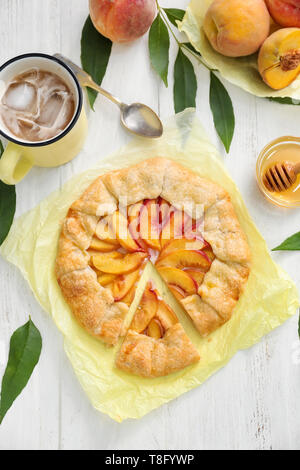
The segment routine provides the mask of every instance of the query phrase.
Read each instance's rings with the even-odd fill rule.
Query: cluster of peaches
[[[267,85],[276,90],[283,89],[292,83],[300,72],[300,0],[214,0],[207,11],[203,25],[204,31],[213,48],[224,56],[233,57],[241,57],[250,55],[259,51],[258,62],[259,73]],[[157,9],[155,0],[89,0],[91,18],[96,29],[103,35],[115,42],[126,42],[133,41],[147,32],[156,16]]]
[[[112,214],[102,218],[98,224],[89,249],[90,259],[90,264],[97,274],[98,281],[102,286],[110,289],[116,302],[124,302],[130,305],[134,299],[136,286],[146,262],[150,259],[155,265],[157,270],[176,298],[180,300],[190,295],[196,294],[206,273],[210,268],[214,256],[211,247],[203,238],[201,234],[201,227],[203,219],[197,221],[188,215],[185,211],[176,209],[164,200],[159,198],[151,200],[145,200],[129,206],[124,210],[119,209]],[[142,302],[147,304],[145,311],[152,315],[155,308],[166,311],[154,289],[148,288],[145,292]],[[158,332],[157,320],[151,327]]]
[[[213,48],[218,52],[229,57],[242,57],[258,52],[258,68],[261,76],[267,85],[276,90],[283,89],[292,83],[300,73],[300,0],[214,0],[206,14],[203,27],[205,33]]]

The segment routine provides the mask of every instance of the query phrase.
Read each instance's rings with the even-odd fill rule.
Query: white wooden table
[[[63,350],[62,337],[50,319],[37,304],[21,275],[16,269],[0,259],[0,377],[4,371],[10,334],[25,321],[30,313],[42,334],[44,344],[41,359],[27,387],[7,415],[0,429],[0,449],[201,449],[300,449],[300,345],[297,332],[297,317],[293,318],[250,350],[238,353],[228,366],[203,385],[155,411],[139,421],[127,421],[119,425],[93,409],[79,385]],[[225,165],[240,188],[252,215],[271,248],[299,229],[299,210],[290,211],[273,207],[264,200],[257,189],[254,175],[257,155],[266,143],[280,135],[299,135],[300,108],[280,105],[256,98],[226,83],[234,103],[237,124],[230,156],[224,156]],[[88,0],[0,0],[0,62],[24,52],[62,53],[79,63],[81,30],[88,13]],[[57,169],[34,169],[17,188],[17,216],[27,211],[75,174],[93,165],[98,160],[128,141],[128,137],[119,125],[117,108],[98,97],[95,114],[90,115],[89,139],[93,139],[96,151],[93,158],[83,151],[72,163]],[[142,101],[156,109],[163,118],[173,114],[172,88],[174,82],[170,73],[168,90],[150,68],[146,36],[130,45],[115,45],[103,85],[126,101]],[[207,71],[197,66],[199,85],[197,100],[197,112],[212,140],[224,155],[215,132],[208,104],[209,77]],[[300,253],[274,253],[274,259],[284,267],[300,288]],[[185,8],[188,0],[162,0],[162,6]],[[176,49],[172,42],[171,70],[174,64]]]

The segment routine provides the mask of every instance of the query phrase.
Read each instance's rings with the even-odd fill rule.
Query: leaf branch
[[[188,107],[196,107],[197,81],[193,65],[188,56],[192,56],[199,64],[204,66],[210,73],[210,105],[216,130],[228,154],[233,137],[235,125],[235,118],[234,111],[231,99],[226,89],[222,83],[213,72],[215,71],[205,63],[200,54],[190,43],[181,42],[172,29],[171,25],[178,27],[177,21],[182,21],[185,14],[185,10],[168,8],[166,9],[162,8],[156,0],[158,12],[157,16],[151,28],[149,36],[149,49],[151,61],[154,68],[167,86],[167,81],[169,58],[169,48],[170,44],[167,37],[172,36],[178,46],[178,52],[175,63],[174,70],[174,107],[176,113],[182,111]]]

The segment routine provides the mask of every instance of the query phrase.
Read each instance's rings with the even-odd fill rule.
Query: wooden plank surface
[[[38,306],[22,276],[17,270],[0,259],[0,377],[4,371],[10,334],[31,315],[42,333],[44,344],[41,360],[28,386],[15,403],[0,428],[0,449],[260,449],[300,449],[300,349],[297,331],[297,318],[292,319],[251,349],[237,354],[230,364],[201,387],[156,410],[141,420],[118,424],[93,409],[79,385],[63,350],[63,339],[50,319]],[[196,66],[199,83],[197,99],[197,112],[211,139],[224,156],[224,163],[241,190],[252,216],[271,248],[299,229],[299,210],[290,211],[273,207],[266,202],[258,192],[254,178],[256,159],[261,148],[272,139],[282,135],[299,135],[299,107],[283,106],[253,97],[226,83],[234,103],[237,124],[230,156],[225,156],[214,129],[208,103],[209,78],[206,69]],[[62,53],[79,63],[81,29],[88,12],[88,0],[0,0],[0,63],[20,53],[31,52]],[[128,141],[128,137],[119,125],[117,109],[102,97],[96,103],[96,113],[89,116],[89,137],[94,143],[94,154],[88,154],[84,151],[71,163],[58,169],[36,169],[17,187],[18,215],[31,208],[75,174],[89,167]],[[130,45],[115,45],[103,85],[126,101],[144,101],[165,117],[173,113],[172,89],[174,80],[170,74],[168,90],[150,68],[146,36]],[[274,253],[274,258],[292,277],[300,288],[299,253]],[[161,6],[184,8],[188,0],[164,0]],[[176,47],[172,43],[171,54],[171,71],[175,59]]]

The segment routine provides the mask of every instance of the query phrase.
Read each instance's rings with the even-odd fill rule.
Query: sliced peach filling
[[[198,289],[202,283],[206,274],[205,271],[201,271],[201,269],[196,269],[187,268],[184,272],[190,276],[196,284],[197,286],[197,291]]]
[[[110,274],[124,274],[129,273],[136,270],[142,263],[147,257],[147,253],[142,252],[128,254],[121,258],[112,258],[110,253],[103,253],[93,256],[92,260],[95,268],[102,272]]]
[[[122,299],[122,302],[128,305],[129,307],[133,302],[135,297],[136,289],[136,285],[134,285],[129,291]]]
[[[151,337],[157,339],[163,338],[166,332],[171,326],[176,324],[178,320],[175,314],[159,296],[156,290],[151,287],[151,283],[149,283],[145,290],[130,327],[133,330],[137,332]]]
[[[145,334],[156,339],[159,339],[163,337],[165,332],[164,328],[163,328],[161,323],[158,318],[153,318],[150,322],[146,329],[144,333]]]
[[[161,246],[163,250],[167,244],[168,245],[173,239],[182,239],[185,235],[187,230],[190,230],[192,226],[192,221],[191,217],[182,211],[171,209],[168,216],[167,220],[162,224],[161,237]]]
[[[182,270],[176,268],[170,267],[158,267],[158,271],[161,276],[168,285],[179,287],[183,292],[184,290],[185,295],[192,295],[197,293],[197,284],[190,275],[186,272]]]
[[[116,246],[117,245],[106,242],[95,237],[93,237],[93,238],[90,245],[90,250],[92,249],[97,251],[104,252],[110,252],[114,250]]]
[[[131,324],[130,328],[138,333],[141,333],[145,331],[151,321],[156,315],[158,308],[158,299],[156,294],[151,288],[146,288],[146,289],[142,297],[136,313]]]
[[[130,273],[129,274],[120,276],[113,280],[113,289],[112,287],[113,294],[115,301],[120,301],[125,297],[135,284],[139,278],[140,274],[140,272],[138,268],[137,270]]]
[[[155,250],[160,250],[160,222],[159,218],[160,216],[159,205],[155,199],[151,200],[148,200],[144,205],[141,210],[140,217],[140,224],[139,229],[141,237],[149,247]]]
[[[178,250],[192,250],[197,251],[202,250],[208,246],[208,244],[203,240],[196,239],[192,240],[189,240],[185,238],[181,238],[183,239],[178,239],[169,241],[165,246],[160,255],[160,258],[162,258],[168,254]]]
[[[210,259],[204,251],[188,250],[178,250],[168,254],[160,259],[157,264],[158,267],[168,266],[180,269],[189,268],[201,268],[207,271],[209,270],[211,263]]]
[[[118,241],[112,228],[112,223],[111,225],[112,217],[110,216],[106,216],[100,220],[96,228],[96,232],[95,234],[97,238],[109,244],[111,244],[115,246],[119,246],[119,241]]]
[[[176,285],[168,284],[169,289],[175,298],[179,301],[183,300],[186,296],[186,295],[185,291],[184,291]]]
[[[98,278],[98,282],[104,287],[109,285],[110,284],[114,282],[117,277],[116,275],[112,274],[108,274],[99,272]]]
[[[121,246],[130,252],[143,251],[131,234],[128,225],[127,217],[117,210],[112,216],[111,223],[112,230]]]
[[[116,302],[122,301],[130,305],[134,299],[136,287],[143,267],[150,255],[157,260],[155,264],[159,273],[177,299],[181,300],[187,296],[196,294],[203,281],[205,274],[210,268],[214,255],[210,246],[203,238],[201,231],[201,221],[196,221],[183,211],[176,209],[163,199],[141,201],[128,207],[127,214],[117,210],[112,214],[101,219],[97,226],[95,235],[92,239],[88,252],[90,256],[90,265],[96,272],[99,284],[110,289]],[[157,295],[151,289],[147,289],[139,307],[143,313],[138,315],[132,326],[139,333],[147,331],[150,336],[157,337],[161,333],[172,317],[166,305],[159,300]],[[143,323],[136,326],[136,322]]]

